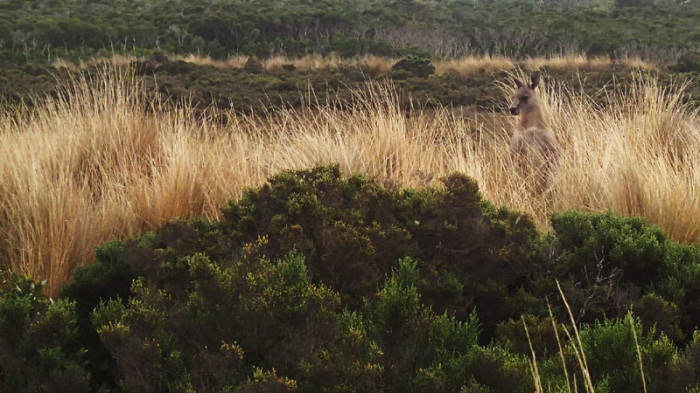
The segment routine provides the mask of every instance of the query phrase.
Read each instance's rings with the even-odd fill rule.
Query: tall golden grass
[[[390,58],[371,55],[366,55],[349,58],[343,58],[333,55],[329,56],[309,55],[301,57],[289,57],[277,55],[261,60],[261,64],[265,70],[276,71],[282,70],[284,65],[292,65],[297,69],[309,70],[336,69],[343,67],[355,67],[365,70],[369,75],[374,76],[384,72],[390,71],[393,65],[398,60]],[[202,66],[212,66],[227,69],[240,69],[244,67],[249,58],[248,56],[233,56],[224,60],[219,60],[213,59],[209,56],[199,56],[191,54],[186,56],[176,56],[175,59]]]
[[[465,75],[485,70],[489,71],[514,70],[518,68],[537,69],[542,67],[593,71],[606,69],[616,65],[636,69],[651,71],[660,69],[658,64],[636,57],[613,59],[607,56],[590,57],[584,54],[571,54],[543,57],[533,57],[517,60],[504,56],[488,55],[468,56],[454,59],[434,60],[433,64],[438,75],[453,73]],[[310,55],[299,57],[289,57],[277,55],[261,60],[261,63],[266,70],[281,70],[284,64],[292,64],[298,69],[336,69],[342,67],[355,67],[363,69],[370,75],[376,75],[389,71],[398,60],[395,58],[367,55],[345,58],[334,55],[328,56]],[[248,56],[240,55],[232,56],[226,59],[215,59],[206,55],[189,54],[172,56],[175,61],[183,61],[201,66],[211,66],[224,69],[242,69],[248,60]],[[107,61],[116,66],[123,66],[140,59],[133,56],[115,54],[110,58],[92,58],[76,64],[62,59],[54,60],[52,64],[57,68],[66,68],[74,71],[93,67]]]
[[[485,70],[491,71],[514,70],[520,67],[530,69],[538,69],[542,67],[565,69],[590,70],[601,70],[616,65],[649,71],[658,70],[658,64],[635,57],[628,57],[617,59],[613,59],[607,56],[590,57],[584,54],[571,54],[543,57],[531,57],[520,60],[515,60],[505,56],[488,55],[470,56],[454,59],[434,60],[435,71],[439,75],[447,73],[458,73],[464,75]],[[342,66],[364,68],[372,75],[391,70],[391,67],[400,59],[370,55],[347,58],[342,58],[334,55],[328,56],[309,55],[301,57],[288,57],[277,55],[261,61],[264,68],[270,70],[281,70],[283,64],[292,64],[299,69],[334,69]],[[208,65],[223,68],[242,68],[248,60],[248,56],[234,56],[224,60],[215,60],[208,56],[200,56],[192,55],[176,57],[176,59],[199,65]],[[117,60],[123,59],[117,56]]]
[[[541,99],[563,150],[562,166],[553,191],[545,195],[531,195],[512,169],[507,146],[514,119],[457,115],[448,108],[408,116],[398,107],[399,97],[393,86],[372,84],[358,93],[351,108],[343,111],[324,104],[299,110],[283,109],[264,117],[222,113],[230,118],[226,125],[193,114],[186,104],[175,110],[146,100],[144,88],[128,72],[108,71],[75,81],[62,97],[45,99],[33,108],[0,113],[0,226],[0,259],[6,272],[28,273],[47,282],[47,290],[52,295],[68,280],[75,266],[91,262],[95,246],[113,237],[126,238],[175,218],[218,217],[220,207],[247,188],[261,185],[267,177],[283,169],[302,168],[318,164],[339,163],[344,173],[362,172],[392,187],[420,187],[439,184],[438,178],[457,171],[476,178],[486,199],[530,214],[540,228],[547,230],[551,212],[564,209],[608,210],[627,215],[641,215],[665,228],[675,240],[694,241],[700,239],[700,114],[681,103],[682,91],[665,89],[652,77],[641,77],[629,88],[606,98],[607,106],[599,105],[600,99],[556,85],[545,87]],[[509,87],[504,87],[504,107],[508,101]]]

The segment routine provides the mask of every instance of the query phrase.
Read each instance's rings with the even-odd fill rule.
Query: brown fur
[[[548,125],[543,115],[535,89],[540,83],[540,72],[535,72],[531,77],[531,84],[525,84],[516,79],[515,82],[517,87],[512,104],[509,109],[511,114],[520,116],[519,122],[511,139],[510,146],[511,155],[518,171],[525,181],[529,189],[536,192],[544,192],[552,187],[559,166],[560,156],[560,151],[554,132]]]

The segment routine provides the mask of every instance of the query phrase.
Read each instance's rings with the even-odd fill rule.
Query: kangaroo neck
[[[520,126],[524,129],[532,128],[533,127],[543,129],[549,128],[544,119],[541,109],[539,107],[535,107],[534,109],[528,112],[521,114],[520,119]]]

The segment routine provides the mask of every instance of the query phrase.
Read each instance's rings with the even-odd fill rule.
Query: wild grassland
[[[500,70],[515,70],[516,68],[537,69],[544,67],[559,69],[572,69],[593,71],[606,69],[616,65],[624,67],[649,71],[658,70],[661,65],[638,57],[628,57],[613,59],[608,56],[589,57],[583,54],[572,53],[558,56],[527,58],[517,60],[504,56],[493,55],[473,56],[433,61],[437,74],[457,73],[464,75],[485,70],[489,71]],[[352,67],[361,68],[371,75],[376,75],[390,71],[392,67],[399,59],[372,55],[357,56],[350,58],[342,58],[338,56],[325,56],[309,55],[301,57],[288,57],[276,55],[260,61],[265,70],[282,70],[284,65],[292,65],[297,69],[307,70],[336,69],[342,67]],[[209,56],[190,54],[172,57],[176,61],[182,61],[200,66],[211,66],[224,69],[242,69],[250,57],[246,56],[233,56],[226,59],[214,59]],[[85,69],[105,62],[105,58],[92,58],[76,64],[65,60],[59,59],[53,61],[53,67],[75,70]],[[134,56],[114,55],[107,61],[114,65],[123,66],[140,59]]]
[[[514,174],[507,148],[514,119],[493,115],[461,116],[448,108],[412,113],[409,117],[398,107],[399,96],[392,86],[374,84],[359,92],[353,106],[347,110],[313,104],[302,110],[281,110],[263,117],[218,113],[211,118],[229,117],[225,125],[193,114],[186,104],[175,110],[146,100],[144,88],[128,73],[112,71],[74,81],[61,98],[48,98],[32,108],[0,113],[0,231],[3,235],[0,252],[4,271],[24,273],[48,280],[47,289],[52,295],[68,280],[74,267],[92,261],[93,247],[113,237],[125,238],[173,219],[200,216],[215,218],[228,199],[239,197],[245,188],[261,185],[268,176],[283,169],[302,168],[325,163],[339,163],[344,173],[361,172],[391,187],[421,187],[439,184],[439,178],[457,170],[478,180],[485,199],[531,214],[540,228],[547,230],[551,212],[561,210],[611,211],[625,215],[641,215],[664,228],[675,241],[700,240],[700,124],[700,113],[682,104],[682,89],[666,90],[652,77],[642,77],[613,96],[595,97],[552,83],[541,92],[542,103],[563,149],[562,166],[553,191],[545,195],[528,194],[522,180]],[[504,84],[504,106],[509,99],[510,87]]]
[[[467,74],[484,70],[513,70],[517,68],[536,69],[543,67],[566,69],[593,70],[605,69],[615,65],[646,70],[657,70],[660,65],[637,57],[628,57],[617,59],[613,59],[608,56],[589,57],[583,54],[567,54],[558,56],[527,58],[519,60],[515,60],[508,57],[495,55],[469,56],[453,59],[437,60],[433,62],[437,74],[454,73]],[[300,69],[324,69],[344,67],[358,67],[366,69],[370,73],[374,75],[391,70],[391,66],[400,59],[370,55],[360,56],[346,59],[335,56],[310,56],[295,57],[274,56],[261,61],[264,68],[270,70],[281,69],[283,64],[291,64]],[[180,57],[176,59],[199,65],[209,65],[221,68],[242,68],[250,57],[244,56],[235,56],[225,60],[216,60],[206,56],[189,55]]]

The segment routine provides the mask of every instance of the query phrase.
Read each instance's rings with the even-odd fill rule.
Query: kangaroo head
[[[513,101],[509,109],[511,114],[516,115],[528,113],[536,110],[539,106],[539,100],[534,90],[539,85],[541,77],[540,72],[536,71],[531,76],[531,81],[530,85],[522,83],[519,79],[514,79],[517,89],[514,96]]]

